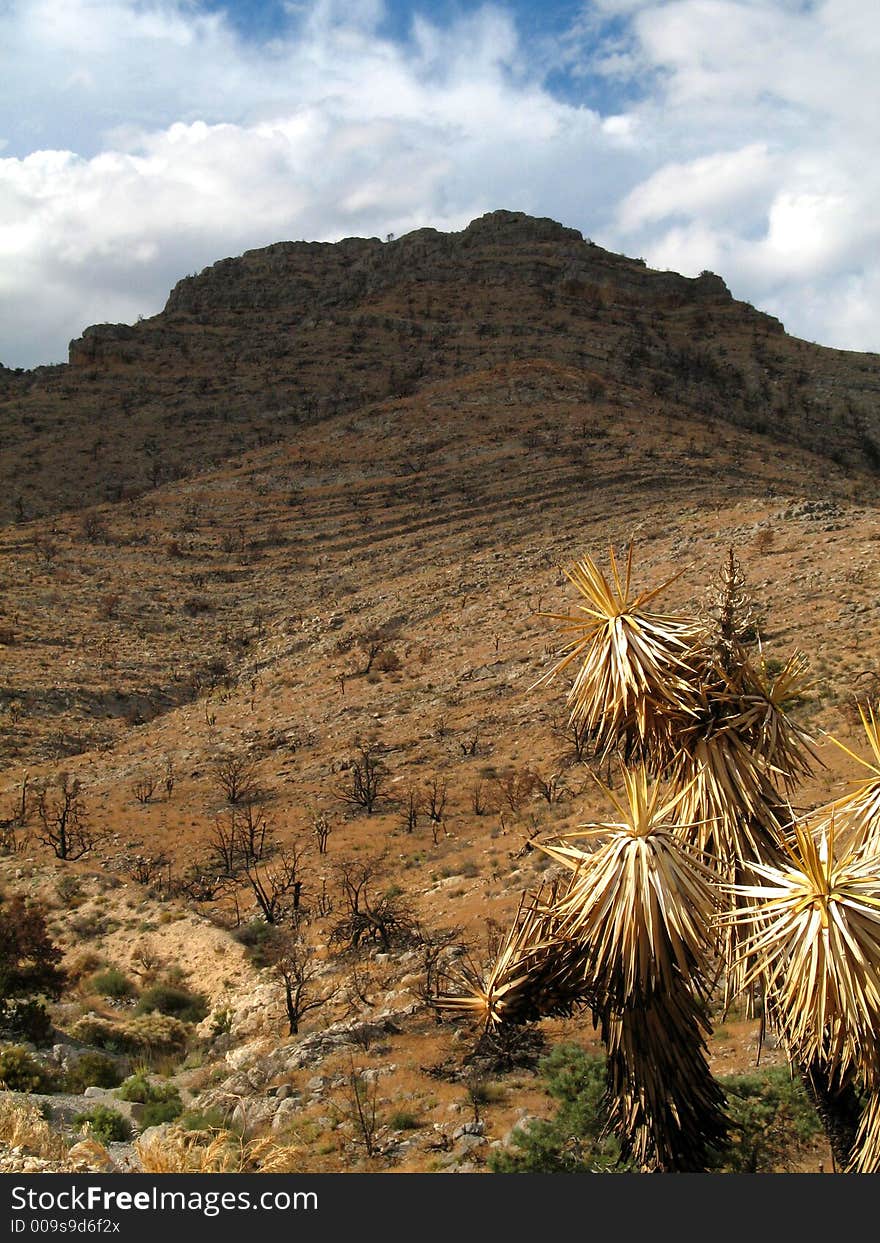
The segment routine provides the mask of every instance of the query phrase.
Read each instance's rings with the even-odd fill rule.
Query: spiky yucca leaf
[[[755,666],[743,652],[734,675],[742,695],[735,727],[786,792],[790,792],[804,777],[809,776],[818,758],[810,734],[792,720],[787,710],[789,705],[803,699],[812,684],[808,681],[809,659],[800,651],[792,654],[777,673],[771,675],[763,659]]]
[[[853,790],[831,804],[831,808],[852,831],[859,842],[872,843],[880,849],[880,723],[873,707],[868,706],[867,711],[860,705],[859,712],[867,743],[874,760],[862,757],[837,738],[829,735],[831,741],[868,771],[870,776],[860,781]]]
[[[478,1018],[489,1031],[505,1024],[521,1024],[552,1016],[570,1015],[578,1008],[591,1003],[591,993],[584,969],[584,955],[580,948],[559,936],[559,922],[552,905],[542,904],[541,895],[524,894],[512,924],[492,966],[485,974],[472,970],[463,972],[461,992],[442,995],[436,1002],[438,1008]]]
[[[778,866],[755,863],[753,869],[760,883],[730,886],[732,891],[746,899],[747,905],[722,917],[736,922],[744,929],[740,953],[751,961],[746,979],[762,979],[770,999],[774,1018],[793,1056],[800,1062],[823,1061],[831,1075],[841,1075],[853,1066],[862,1072],[880,1026],[880,859],[875,852],[851,846],[836,854],[834,817],[827,818],[814,829],[798,821],[786,846],[787,858]]]
[[[560,935],[584,947],[589,977],[600,1001],[615,1005],[671,988],[684,977],[697,994],[706,986],[712,942],[712,919],[716,905],[712,874],[693,849],[676,834],[673,817],[685,791],[663,802],[659,784],[651,782],[644,764],[633,770],[623,768],[624,802],[603,786],[620,814],[620,821],[589,825],[563,839],[564,844],[583,837],[604,839],[590,851],[568,844],[538,847],[575,872],[568,891],[555,907]]]
[[[712,653],[694,654],[693,704],[690,719],[682,722],[677,734],[678,752],[668,771],[674,788],[690,787],[690,795],[680,811],[683,822],[699,826],[696,845],[716,856],[725,872],[730,861],[765,857],[769,847],[771,858],[781,831],[780,814],[785,814],[781,793],[789,793],[811,770],[816,757],[809,735],[791,720],[785,708],[790,699],[796,698],[807,668],[805,659],[796,653],[775,677],[769,675],[765,666],[755,666],[741,648],[736,661],[728,670],[716,663]]]
[[[589,729],[600,752],[624,743],[630,750],[648,745],[669,749],[669,715],[688,711],[688,671],[686,655],[703,635],[697,620],[649,612],[645,606],[673,580],[632,597],[630,593],[633,545],[629,545],[625,574],[621,575],[613,550],[609,550],[610,580],[588,555],[564,571],[585,602],[575,606],[582,616],[547,614],[572,636],[563,649],[566,654],[540,681],[545,682],[580,661],[568,698],[572,718]]]

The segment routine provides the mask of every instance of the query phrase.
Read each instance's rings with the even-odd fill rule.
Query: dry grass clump
[[[75,1143],[70,1149],[67,1155],[67,1161],[74,1169],[113,1172],[115,1167],[112,1157],[104,1145],[93,1138],[89,1137]]]
[[[144,1171],[156,1174],[191,1173],[278,1173],[295,1172],[302,1166],[302,1150],[295,1146],[278,1144],[267,1138],[246,1140],[230,1130],[188,1131],[172,1126],[157,1134],[136,1140],[134,1146]]]
[[[172,1016],[151,1012],[121,1020],[109,1019],[93,1013],[82,1016],[70,1029],[70,1034],[76,1039],[86,1043],[107,1047],[112,1046],[146,1054],[178,1054],[186,1050],[193,1027]]]
[[[46,1160],[61,1161],[68,1157],[68,1144],[60,1134],[52,1129],[33,1102],[18,1098],[3,1090],[0,1094],[0,1139],[12,1147],[20,1147],[30,1154]]]

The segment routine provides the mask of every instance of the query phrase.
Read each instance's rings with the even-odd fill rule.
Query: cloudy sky
[[[67,360],[67,343],[92,322],[128,322],[160,310],[174,281],[220,258],[280,240],[398,235],[425,225],[457,231],[478,215],[501,207],[554,218],[609,248],[691,276],[708,267],[723,276],[734,295],[782,318],[788,332],[825,345],[880,352],[880,8],[875,0],[502,0],[128,0],[0,0],[0,363],[24,367]]]

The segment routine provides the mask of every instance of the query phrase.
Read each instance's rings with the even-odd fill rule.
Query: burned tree
[[[76,860],[88,854],[97,844],[99,834],[88,824],[81,792],[81,781],[62,771],[52,789],[45,788],[36,793],[35,806],[39,826],[36,831],[37,840],[50,848],[58,859],[66,861]]]
[[[303,863],[310,847],[295,840],[289,849],[281,849],[271,863],[259,862],[251,859],[245,861],[245,874],[260,912],[267,923],[276,925],[288,918],[296,919],[302,911]]]
[[[284,989],[285,1003],[289,1035],[297,1035],[300,1024],[305,1015],[328,1004],[339,991],[339,985],[318,988],[317,982],[321,975],[321,966],[314,946],[310,946],[296,933],[288,932],[283,934],[273,944],[271,965],[274,973],[280,980]]]
[[[381,881],[383,857],[368,861],[344,861],[337,870],[344,907],[344,914],[331,931],[330,941],[356,950],[366,943],[378,944],[383,951],[389,951],[394,943],[409,939],[415,935],[417,928],[415,917],[403,894],[393,886],[381,891]]]
[[[353,807],[363,809],[367,815],[372,814],[384,786],[387,775],[387,770],[380,756],[380,749],[376,743],[363,743],[357,745],[357,752],[348,771],[348,783],[337,790],[337,797],[343,802]]]

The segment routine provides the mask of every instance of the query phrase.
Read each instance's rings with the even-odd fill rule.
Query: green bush
[[[172,1121],[178,1118],[182,1112],[182,1103],[178,1095],[177,1099],[171,1099],[149,1102],[144,1105],[141,1118],[141,1124],[144,1128]]]
[[[496,1173],[576,1173],[622,1171],[632,1167],[621,1161],[619,1145],[614,1137],[604,1135],[606,1077],[605,1058],[590,1056],[577,1045],[559,1045],[539,1064],[548,1092],[560,1103],[555,1116],[548,1121],[537,1120],[515,1132],[509,1150],[496,1152],[489,1156],[489,1168]],[[784,1065],[717,1080],[725,1092],[730,1129],[728,1141],[713,1157],[708,1173],[772,1173],[790,1171],[803,1151],[821,1131],[821,1123],[803,1087]]]
[[[203,995],[191,992],[183,987],[159,983],[144,991],[136,1008],[136,1014],[145,1014],[154,1012],[173,1017],[185,1022],[197,1023],[206,1017],[208,1010],[207,1001]]]
[[[97,1105],[90,1111],[77,1115],[74,1120],[74,1124],[82,1128],[87,1125],[92,1136],[104,1144],[115,1142],[125,1142],[131,1138],[131,1129],[129,1123],[120,1113],[103,1105]]]
[[[122,1099],[139,1103],[166,1102],[174,1100],[180,1101],[179,1091],[174,1084],[152,1081],[145,1072],[138,1072],[128,1077],[121,1085],[117,1095]]]
[[[0,1050],[0,1083],[9,1090],[30,1093],[47,1093],[53,1090],[54,1083],[52,1078],[27,1049],[21,1045],[10,1045]]]
[[[235,939],[247,949],[249,958],[254,965],[261,967],[271,965],[273,958],[273,950],[281,934],[276,926],[261,919],[254,919],[238,928],[234,933]]]
[[[140,1051],[149,1055],[158,1054],[178,1054],[184,1052],[190,1039],[191,1027],[179,1018],[157,1012],[153,1012],[136,1016],[124,1023],[122,1030],[127,1046],[134,1051]]]
[[[509,1151],[496,1150],[489,1158],[489,1169],[495,1173],[580,1173],[622,1171],[628,1168],[621,1158],[619,1145],[614,1137],[603,1135],[604,1114],[603,1103],[606,1087],[605,1058],[588,1055],[580,1046],[565,1044],[557,1046],[539,1065],[548,1092],[560,1103],[555,1117],[549,1121],[537,1120],[515,1131]]]
[[[71,1027],[70,1034],[77,1040],[113,1051],[151,1054],[176,1054],[185,1051],[189,1039],[191,1028],[179,1019],[156,1012],[151,1012],[120,1021],[109,1020],[94,1014],[83,1016]]]
[[[230,1114],[216,1107],[211,1107],[206,1109],[186,1111],[179,1118],[179,1126],[185,1131],[210,1131],[231,1130]]]
[[[393,1113],[390,1117],[388,1123],[389,1127],[393,1130],[399,1131],[414,1130],[419,1128],[421,1124],[417,1116],[410,1112],[405,1110],[400,1110]]]
[[[135,985],[122,971],[114,967],[110,967],[94,974],[89,981],[89,987],[95,992],[105,997],[116,999],[122,999],[133,997],[136,993]]]
[[[801,1082],[793,1078],[787,1066],[777,1066],[738,1076],[719,1078],[727,1098],[727,1113],[731,1121],[729,1140],[713,1168],[715,1173],[770,1173],[790,1170],[801,1153],[822,1130],[820,1119]]]
[[[64,1076],[64,1090],[73,1093],[81,1093],[86,1087],[95,1086],[103,1088],[115,1088],[121,1083],[122,1075],[116,1063],[105,1054],[98,1052],[86,1052],[68,1068]]]

